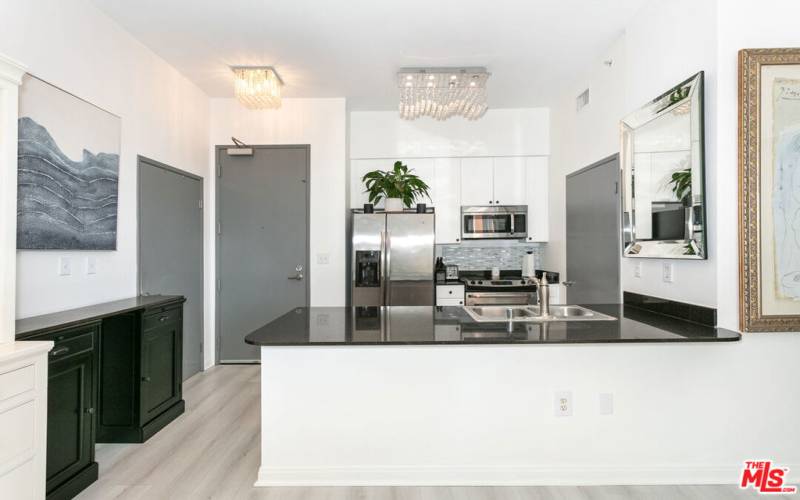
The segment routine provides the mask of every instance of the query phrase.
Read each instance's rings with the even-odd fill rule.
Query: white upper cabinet
[[[528,237],[525,241],[536,242],[547,242],[549,237],[549,226],[548,222],[549,210],[549,196],[548,157],[529,157],[525,159],[526,181],[526,203],[528,207]]]
[[[493,180],[493,158],[482,157],[480,158],[462,158],[461,163],[461,205],[487,205],[494,204]]]
[[[435,160],[435,179],[432,192],[433,204],[435,208],[435,240],[437,244],[451,244],[460,242],[460,216],[461,198],[460,194],[461,176],[461,160],[454,158],[440,158]]]
[[[526,158],[522,157],[500,157],[494,159],[493,170],[494,204],[505,205],[524,205],[527,203],[526,194]]]
[[[400,159],[408,168],[410,172],[416,175],[430,187],[431,200],[423,196],[415,199],[415,203],[425,203],[432,206],[433,197],[433,193],[436,189],[435,160],[430,158],[418,158],[416,159]],[[393,168],[394,162],[389,160],[387,169]]]

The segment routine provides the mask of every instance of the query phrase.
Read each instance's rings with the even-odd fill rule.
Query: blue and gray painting
[[[17,249],[55,249],[116,250],[119,155],[104,153],[94,154],[84,149],[81,161],[73,161],[64,154],[46,128],[29,117],[19,118],[18,168]]]

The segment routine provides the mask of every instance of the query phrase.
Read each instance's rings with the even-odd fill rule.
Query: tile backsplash
[[[496,266],[503,270],[522,270],[522,258],[529,250],[535,254],[535,268],[541,269],[541,262],[542,248],[537,245],[491,246],[440,245],[439,249],[445,263],[458,265],[459,269],[469,271],[488,270]]]

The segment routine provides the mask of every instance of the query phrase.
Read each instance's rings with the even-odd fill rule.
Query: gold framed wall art
[[[768,331],[800,331],[800,48],[778,48],[774,49],[743,49],[739,53],[739,229],[740,329],[745,332]]]

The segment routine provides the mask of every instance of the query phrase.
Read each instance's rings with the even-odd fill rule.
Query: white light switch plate
[[[320,265],[329,265],[330,263],[330,255],[327,253],[321,253],[317,254],[317,264]]]
[[[97,271],[96,266],[96,258],[93,256],[87,256],[86,261],[86,273],[87,275],[91,275],[96,274]]]
[[[613,393],[599,393],[598,403],[599,413],[601,415],[612,415],[614,412]]]
[[[66,257],[59,257],[59,276],[67,276],[71,275],[71,262],[70,258]]]
[[[639,261],[635,263],[634,270],[634,277],[639,278],[641,278],[642,272],[642,263],[643,262]]]
[[[672,283],[674,280],[674,265],[671,263],[662,263],[662,271],[663,281],[667,283]]]
[[[558,391],[555,393],[554,404],[554,415],[558,417],[572,416],[572,408],[573,404],[571,391]]]

